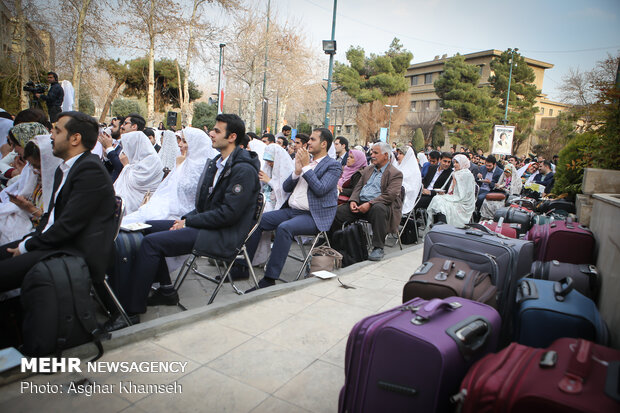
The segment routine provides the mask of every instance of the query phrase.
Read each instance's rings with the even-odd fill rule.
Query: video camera
[[[34,94],[43,94],[47,92],[47,85],[40,83],[35,84],[33,81],[28,81],[23,88],[24,91],[33,93]]]

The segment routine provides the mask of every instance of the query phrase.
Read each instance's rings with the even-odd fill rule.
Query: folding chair
[[[108,282],[109,275],[105,274],[102,284],[106,292],[112,301],[116,309],[120,314],[128,326],[131,326],[132,324],[126,312],[110,286]],[[121,197],[115,195],[115,204],[114,221],[116,225],[116,231],[114,237],[114,241],[118,236],[120,230],[122,219],[125,213],[125,206],[123,201]],[[100,302],[103,308],[109,311],[104,304]],[[95,293],[97,290],[95,287]]]
[[[295,281],[299,280],[304,271],[309,274],[309,268],[311,255],[312,251],[315,247],[320,237],[321,237],[325,240],[328,247],[331,247],[328,236],[326,231],[320,231],[317,235],[298,235],[294,237],[296,241],[300,247],[302,253],[303,259],[289,254],[289,257],[302,262],[302,265],[295,279]],[[312,236],[313,238],[309,251],[307,253],[303,242],[303,237],[308,237]]]
[[[406,215],[402,216],[405,217],[405,221],[401,228],[399,229],[398,234],[398,242],[402,251],[402,244],[401,237],[403,233],[408,222],[412,219],[413,214],[413,219],[416,236],[418,239],[419,237],[417,222],[415,215],[415,206],[419,201],[422,195],[422,188],[420,188],[412,209]]]
[[[174,288],[177,293],[191,269],[197,276],[217,284],[217,286],[210,298],[207,305],[211,304],[226,280],[227,278],[234,292],[239,295],[243,295],[243,293],[233,282],[230,272],[234,264],[236,259],[245,259],[249,269],[254,284],[258,287],[258,282],[247,251],[246,244],[252,235],[258,228],[264,211],[265,203],[265,199],[263,194],[259,192],[255,213],[255,223],[241,245],[228,257],[210,257],[216,259],[216,265],[220,274],[219,280],[212,276],[199,272],[195,266],[196,260],[202,256],[194,254],[192,254],[184,263],[175,281]],[[226,269],[223,274],[221,268],[217,262],[222,260]]]

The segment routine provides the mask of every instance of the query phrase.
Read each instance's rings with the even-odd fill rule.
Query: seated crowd
[[[277,136],[265,132],[261,137],[246,131],[244,121],[234,114],[219,114],[211,131],[187,127],[177,132],[145,128],[146,122],[138,113],[113,119],[109,127],[102,127],[91,117],[79,112],[61,112],[53,128],[42,111],[27,109],[13,118],[4,114],[0,118],[0,137],[3,141],[0,163],[3,188],[0,192],[0,293],[19,288],[27,272],[39,261],[60,252],[84,256],[96,290],[109,269],[117,226],[114,217],[117,196],[122,199],[125,209],[122,224],[149,223],[132,266],[132,278],[117,296],[134,323],[149,305],[176,305],[180,299],[170,277],[169,258],[191,254],[216,258],[228,257],[240,247],[254,223],[259,193],[264,193],[265,207],[259,226],[246,243],[248,254],[254,265],[265,264],[265,274],[256,286],[245,292],[272,286],[279,279],[295,236],[312,236],[322,232],[329,234],[356,220],[367,221],[372,232],[372,249],[368,259],[377,261],[383,259],[386,235],[398,233],[402,217],[422,210],[432,223],[442,222],[461,227],[471,221],[474,208],[491,215],[496,205],[486,199],[488,193],[502,191],[508,196],[518,195],[527,183],[544,185],[547,194],[554,183],[551,162],[525,162],[511,156],[502,166],[493,155],[431,151],[417,154],[411,146],[393,147],[383,142],[351,149],[345,137],[334,137],[328,128],[316,128],[310,135],[298,134],[291,143],[291,127],[285,126]],[[105,327],[110,331],[124,326],[123,318],[115,317]]]

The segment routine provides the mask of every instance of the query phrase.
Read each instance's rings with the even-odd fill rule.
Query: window
[[[427,111],[430,110],[430,105],[431,101],[430,100],[427,100],[423,101],[423,109]]]
[[[346,125],[345,128],[347,134],[350,134],[351,132],[351,127],[350,125]]]
[[[483,73],[483,67],[481,64],[479,67],[479,73],[481,77]]]
[[[418,75],[415,75],[411,77],[411,86],[419,85],[418,84]]]
[[[549,116],[553,116],[553,109],[549,109]]]
[[[544,108],[541,107],[540,110],[540,112],[543,116],[545,113],[545,112]]]
[[[432,73],[429,73],[424,75],[425,77],[425,84],[429,84],[432,83]]]
[[[410,110],[411,112],[415,112],[416,110],[416,106],[417,102],[415,101],[411,101],[410,106]]]

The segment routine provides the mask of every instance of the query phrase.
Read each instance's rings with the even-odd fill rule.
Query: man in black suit
[[[479,210],[488,193],[494,189],[503,173],[503,169],[498,166],[495,156],[489,155],[486,159],[484,168],[480,168],[479,172],[476,176],[476,183],[480,186],[478,197],[476,204],[476,209]]]
[[[449,178],[452,174],[452,154],[448,152],[442,152],[440,160],[436,165],[430,165],[426,174],[422,182],[423,186],[422,195],[415,208],[427,208],[432,198],[438,193],[447,191],[447,188],[450,184]]]
[[[102,280],[107,266],[115,232],[114,215],[115,206],[114,189],[109,176],[98,157],[89,152],[97,142],[98,125],[95,119],[80,112],[63,112],[58,115],[58,120],[52,131],[53,154],[65,161],[57,168],[54,179],[53,193],[47,213],[42,217],[35,231],[22,239],[0,247],[0,292],[20,287],[25,274],[39,261],[60,251],[84,257],[89,267],[92,279],[95,283]]]

